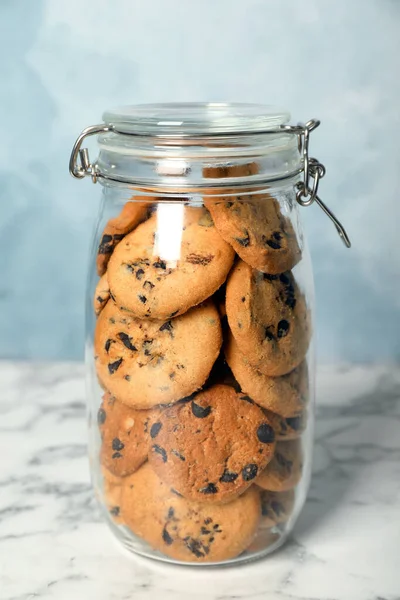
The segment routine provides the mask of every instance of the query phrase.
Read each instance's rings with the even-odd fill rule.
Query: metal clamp
[[[309,143],[310,133],[320,125],[320,120],[314,119],[309,121],[304,125],[283,125],[276,129],[255,131],[251,133],[261,135],[282,133],[284,132],[298,136],[299,151],[303,157],[303,181],[298,182],[297,186],[296,200],[302,207],[307,207],[316,202],[334,224],[338,234],[347,248],[351,248],[351,243],[347,234],[341,223],[322,201],[318,195],[319,182],[324,177],[326,170],[323,164],[316,159],[309,156]],[[98,178],[107,176],[100,173],[96,163],[91,164],[87,148],[81,148],[82,144],[86,137],[112,131],[126,135],[137,135],[133,133],[119,132],[112,124],[101,124],[88,127],[81,132],[74,145],[70,156],[69,171],[72,176],[78,179],[90,176],[95,184]],[[156,135],[153,137],[164,137],[164,135]],[[242,132],[235,132],[236,136]],[[242,133],[248,135],[248,131]],[[208,132],[207,136],[213,135]]]
[[[72,150],[69,163],[69,171],[72,176],[78,179],[81,179],[87,176],[91,177],[93,183],[96,183],[99,173],[97,169],[97,165],[90,162],[88,150],[87,148],[81,148],[82,144],[86,137],[98,134],[104,132],[112,131],[112,127],[108,125],[103,124],[91,126],[83,130],[77,139]],[[80,164],[78,164],[78,156],[79,158]]]
[[[347,248],[351,248],[351,243],[346,231],[343,226],[333,213],[322,201],[318,195],[318,189],[320,180],[325,176],[326,170],[323,164],[316,159],[309,156],[309,141],[310,133],[320,125],[320,121],[316,120],[310,120],[304,126],[302,135],[300,135],[301,143],[301,149],[303,156],[303,169],[304,175],[303,180],[297,184],[296,200],[301,206],[306,207],[310,206],[315,201],[318,205],[332,221],[336,229],[338,234]]]

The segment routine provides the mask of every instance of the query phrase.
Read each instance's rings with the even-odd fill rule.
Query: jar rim
[[[165,103],[127,105],[104,111],[103,117],[104,122],[113,126],[114,132],[147,136],[175,136],[184,137],[192,135],[216,135],[265,132],[275,129],[289,122],[291,114],[285,109],[271,105],[248,103],[206,102],[171,102]]]

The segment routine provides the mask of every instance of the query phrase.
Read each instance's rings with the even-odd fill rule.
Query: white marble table
[[[100,519],[90,490],[86,448],[83,366],[68,364],[42,365],[0,363],[0,600],[181,600],[185,599],[220,600],[248,599],[253,600],[400,600],[400,368],[376,367],[324,368],[319,371],[317,437],[314,475],[308,501],[291,539],[284,548],[268,559],[234,569],[197,569],[164,565],[129,556],[118,548]]]

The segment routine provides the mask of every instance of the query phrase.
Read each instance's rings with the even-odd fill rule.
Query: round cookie
[[[93,300],[93,306],[95,314],[98,316],[108,301],[110,297],[110,291],[107,278],[106,272],[100,279],[97,284]]]
[[[112,295],[118,304],[138,317],[149,317],[157,319],[168,319],[186,312],[189,308],[199,304],[209,297],[223,284],[232,265],[235,251],[221,237],[216,229],[208,212],[204,208],[182,207],[184,211],[182,224],[173,228],[166,218],[158,219],[156,212],[132,233],[126,236],[113,253],[108,266],[108,279]]]
[[[266,414],[270,421],[274,430],[277,441],[283,441],[295,439],[301,436],[306,427],[307,417],[306,409],[300,414],[290,417],[284,417],[268,410],[264,409],[264,413]]]
[[[172,321],[143,320],[135,318],[129,313],[119,310],[113,302],[109,301],[97,320],[94,343],[97,373],[104,386],[118,399],[128,405],[138,409],[152,408],[156,405],[174,402],[193,393],[203,385],[219,353],[222,341],[221,327],[218,312],[211,302],[198,306]]]
[[[108,392],[103,397],[103,401],[99,409],[97,418],[102,440],[100,455],[101,464],[112,474],[119,477],[124,477],[134,472],[146,461],[151,442],[151,427],[157,420],[161,411],[157,409],[145,410],[135,410],[112,397]]]
[[[231,273],[226,286],[226,308],[229,326],[240,350],[247,358],[249,363],[263,373],[270,376],[279,376],[290,372],[302,362],[307,352],[311,333],[310,318],[303,294],[299,290],[293,275],[289,272],[278,275],[268,275],[254,270],[243,261],[239,261]]]
[[[231,386],[215,385],[210,388],[195,395],[191,401],[178,404],[164,411],[159,420],[149,455],[149,460],[158,475],[186,498],[202,502],[227,502],[244,491],[254,482],[271,459],[274,452],[274,432],[268,419],[257,405],[247,402],[247,397],[240,397]]]
[[[302,414],[308,399],[308,370],[306,361],[302,362],[297,368],[285,375],[278,377],[270,377],[250,365],[245,355],[241,353],[234,337],[230,333],[225,346],[225,357],[233,373],[243,392],[249,395],[260,406],[284,417],[293,418]]]
[[[290,490],[285,492],[274,492],[263,490],[260,495],[261,497],[261,519],[260,528],[270,528],[278,524],[286,522],[290,517],[293,511],[295,499],[294,490]]]
[[[228,504],[218,505],[204,504],[187,500],[173,492],[168,485],[157,476],[149,463],[145,463],[136,473],[131,476],[128,484],[122,486],[121,503],[121,510],[124,522],[134,533],[148,542],[153,548],[174,559],[187,562],[217,562],[236,557],[248,547],[256,533],[260,519],[260,496],[255,486]]]
[[[105,273],[109,259],[116,245],[123,239],[126,234],[130,232],[142,221],[146,218],[148,211],[149,204],[145,202],[129,201],[124,205],[120,214],[108,221],[104,229],[98,249],[97,257],[96,261],[97,271],[100,276]]]
[[[289,218],[282,216],[278,201],[267,194],[259,194],[221,197],[214,199],[210,197],[205,197],[204,202],[211,214],[216,227],[225,241],[230,243],[241,259],[256,269],[265,273],[276,274],[291,270],[301,258],[301,253],[293,226]]]
[[[277,442],[274,457],[257,479],[257,485],[266,490],[280,492],[289,490],[296,486],[301,477],[302,471],[302,457],[301,444],[300,440],[291,440],[293,441]]]

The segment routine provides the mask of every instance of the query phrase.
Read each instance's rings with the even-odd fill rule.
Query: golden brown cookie
[[[174,402],[193,393],[203,385],[219,353],[222,341],[221,327],[218,312],[212,303],[208,302],[192,309],[185,314],[170,321],[143,320],[134,318],[131,314],[118,309],[110,300],[99,316],[96,324],[94,345],[96,358],[96,367],[99,378],[110,392],[121,401],[134,408],[143,409]]]
[[[174,218],[175,226],[167,220],[164,211],[160,220],[155,212],[149,220],[142,224],[133,232],[125,237],[115,250],[110,260],[108,268],[108,279],[112,295],[118,305],[132,312],[135,316],[143,318],[168,319],[184,313],[191,307],[199,304],[212,295],[224,282],[233,262],[235,252],[220,236],[208,212],[203,208],[183,207],[182,222],[176,221],[175,212],[170,215]]]
[[[122,486],[123,478],[110,477],[104,471],[103,486],[103,491],[104,503],[109,513],[113,520],[117,523],[122,523],[120,507]]]
[[[103,401],[98,412],[98,423],[102,440],[100,455],[101,464],[111,473],[116,476],[123,477],[134,472],[146,461],[151,443],[151,427],[157,420],[161,411],[157,409],[143,410],[135,410],[119,401],[106,392],[103,397]]]
[[[234,388],[224,385],[216,385],[195,395],[191,401],[178,404],[164,411],[159,420],[158,433],[154,436],[149,459],[157,474],[166,482],[186,498],[203,502],[226,502],[244,491],[254,482],[273,456],[274,450],[274,432],[268,419],[257,405],[248,402],[235,392]]]
[[[219,197],[215,199],[209,196],[204,199],[205,204],[212,216],[216,227],[225,241],[230,243],[241,259],[253,267],[265,273],[276,274],[284,272],[293,268],[301,258],[301,253],[293,226],[289,218],[284,216],[280,209],[278,201],[267,194],[259,194]]]
[[[297,368],[285,375],[277,377],[270,377],[250,365],[246,356],[240,352],[235,338],[230,333],[227,337],[227,342],[225,346],[225,357],[231,369],[243,392],[247,394],[258,404],[264,408],[287,418],[294,418],[302,414],[308,399],[308,370],[306,361],[302,362]]]
[[[132,475],[128,485],[122,485],[121,510],[124,522],[137,535],[149,543],[153,548],[174,559],[187,562],[213,562],[224,561],[237,556],[243,552],[251,542],[256,532],[260,519],[260,496],[255,486],[230,503],[221,505],[210,505],[187,500],[173,492],[168,485],[157,476],[148,462]]]
[[[263,471],[257,481],[257,485],[266,490],[279,492],[289,490],[296,486],[301,477],[302,471],[302,453],[300,440],[294,440],[277,442],[274,457]]]
[[[262,528],[270,528],[278,524],[286,522],[290,517],[293,511],[295,498],[294,490],[290,490],[285,492],[274,492],[263,490],[261,493],[261,514],[262,514],[260,526]]]
[[[108,221],[104,229],[99,246],[96,261],[97,267],[97,271],[100,276],[105,273],[109,259],[115,247],[123,239],[126,234],[130,232],[142,221],[146,218],[148,211],[149,204],[145,202],[139,202],[140,197],[137,197],[136,201],[129,201],[124,205],[120,214]]]
[[[291,417],[284,417],[280,415],[264,409],[264,413],[266,414],[270,421],[274,430],[277,441],[283,441],[296,439],[300,437],[306,428],[307,420],[307,413],[305,408],[302,413]]]
[[[302,362],[307,352],[311,334],[310,319],[304,296],[300,291],[291,272],[278,275],[268,275],[255,270],[240,260],[230,274],[226,288],[226,308],[229,326],[240,350],[247,358],[249,363],[263,373],[270,376],[279,376],[290,372]]]
[[[95,314],[98,316],[108,301],[110,297],[110,291],[107,278],[107,273],[103,273],[105,274],[100,278],[96,287],[94,296],[93,301],[93,306]]]

